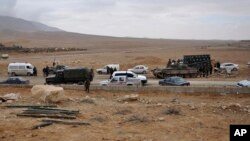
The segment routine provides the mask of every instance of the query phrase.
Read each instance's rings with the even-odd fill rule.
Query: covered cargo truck
[[[92,81],[94,76],[93,70],[86,67],[81,67],[79,68],[66,68],[61,70],[57,70],[55,74],[56,75],[51,75],[47,77],[46,78],[46,84],[61,84],[72,83],[76,83],[80,85],[84,84],[85,81],[88,80]]]

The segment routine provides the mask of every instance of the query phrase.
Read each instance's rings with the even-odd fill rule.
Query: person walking
[[[88,94],[89,93],[90,81],[88,78],[85,82],[85,90]]]

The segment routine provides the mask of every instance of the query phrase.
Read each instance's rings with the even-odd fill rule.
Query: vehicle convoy
[[[160,79],[173,76],[178,76],[186,78],[187,77],[197,77],[200,72],[198,71],[201,70],[208,69],[208,71],[211,67],[211,62],[210,55],[206,55],[185,55],[183,61],[183,63],[173,63],[168,66],[169,67],[163,68],[156,68],[152,70],[153,75],[157,78],[161,78]]]
[[[148,67],[147,67],[143,65],[138,65],[130,69],[127,70],[130,71],[131,71],[137,74],[146,74],[148,71]]]
[[[34,66],[32,64],[28,63],[10,63],[8,66],[8,74],[12,76],[22,75],[26,75],[29,76],[34,75],[34,71],[33,70]]]
[[[145,85],[147,82],[147,77],[143,75],[138,75],[133,72],[129,71],[117,71],[113,73],[112,76],[112,77],[119,76],[127,76],[129,80],[137,79],[141,80],[142,85]]]
[[[50,75],[47,77],[46,78],[46,84],[61,84],[72,83],[76,83],[80,85],[84,84],[84,83],[87,79],[91,81],[93,80],[94,75],[92,70],[88,68],[84,67],[79,67],[81,68],[66,68],[61,70],[57,70],[55,74],[54,75]]]
[[[190,84],[190,82],[188,82],[184,79],[180,77],[174,76],[173,77],[169,77],[159,81],[159,85],[165,86],[163,85],[176,86],[189,86]]]
[[[109,64],[107,65],[106,65],[102,68],[96,69],[96,72],[99,74],[110,74],[110,72],[109,72],[112,67],[113,72],[114,70],[119,71],[120,69],[120,65],[118,64]]]
[[[140,86],[141,84],[141,80],[137,78],[135,79],[129,79],[129,77],[127,76],[115,76],[113,77],[109,80],[105,80],[100,82],[100,85],[103,86]]]

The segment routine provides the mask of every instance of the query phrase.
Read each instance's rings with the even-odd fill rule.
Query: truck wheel
[[[100,71],[98,71],[98,74],[102,74],[102,72]]]
[[[29,72],[28,71],[27,76],[31,76],[31,73]]]
[[[85,83],[81,81],[77,83],[79,84],[77,85],[83,85]]]

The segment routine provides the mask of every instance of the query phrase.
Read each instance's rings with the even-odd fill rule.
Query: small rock
[[[132,94],[130,95],[126,95],[123,97],[118,99],[119,102],[121,102],[128,101],[126,102],[131,101],[137,101],[139,97],[139,95],[137,94]]]
[[[157,103],[157,106],[162,106],[162,103]]]
[[[165,121],[165,118],[163,117],[159,117],[158,120],[161,121]]]
[[[194,110],[197,109],[193,104],[190,108],[190,110]]]
[[[224,111],[227,107],[224,105],[220,107],[223,109]]]

